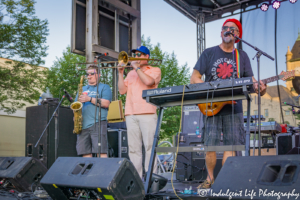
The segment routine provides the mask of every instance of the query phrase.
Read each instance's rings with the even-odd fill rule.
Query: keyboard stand
[[[159,139],[159,134],[163,115],[163,111],[164,107],[181,106],[181,101],[176,101],[172,102],[165,102],[158,105],[153,104],[158,107],[159,111],[158,116],[156,129],[154,137],[153,146],[151,153],[148,169],[146,177],[146,181],[144,185],[146,195],[149,194],[153,168],[154,166],[154,158],[155,160],[157,150],[165,152],[169,151],[174,152],[174,146],[172,150],[170,147],[161,147],[157,148],[158,143]],[[242,87],[244,95],[237,95],[233,96],[233,100],[247,100],[247,120],[246,137],[246,141],[245,148],[240,147],[244,145],[238,145],[220,146],[215,150],[222,151],[228,151],[229,148],[231,151],[234,146],[234,150],[238,150],[245,149],[245,156],[249,156],[250,150],[250,128],[249,130],[250,122],[250,103],[251,99],[249,95],[249,91],[247,89],[246,85],[243,85]],[[208,102],[216,102],[232,100],[232,96],[228,96],[224,97],[215,97],[212,99],[208,98]],[[193,104],[206,103],[206,99],[194,99],[196,100],[191,100],[185,101],[184,99],[183,105],[189,105]],[[150,98],[152,97],[146,97],[146,101],[151,104]],[[213,150],[213,147],[206,146],[207,149]],[[186,149],[182,149],[184,147],[181,147],[182,152],[186,152]],[[163,98],[164,95],[160,96],[154,98]],[[197,149],[198,152],[202,150]],[[165,148],[165,150],[162,149]],[[192,150],[194,149],[189,149]]]

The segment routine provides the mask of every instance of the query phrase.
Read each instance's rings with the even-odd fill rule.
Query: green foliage
[[[46,51],[48,47],[45,44],[48,33],[47,27],[48,23],[47,20],[41,20],[34,16],[35,13],[34,6],[35,1],[31,0],[0,0],[0,57],[7,58],[13,60],[8,60],[4,63],[0,64],[0,110],[3,110],[8,113],[12,113],[21,108],[24,107],[26,102],[31,103],[36,103],[42,90],[45,89],[45,77],[47,70],[36,67],[45,62],[41,59],[46,56]]]
[[[290,122],[288,121],[284,121],[284,124],[290,124]]]
[[[62,57],[56,59],[53,65],[49,71],[47,81],[47,85],[53,97],[60,98],[63,94],[63,89],[67,90],[70,95],[75,99],[76,95],[78,91],[78,85],[80,82],[80,77],[86,73],[84,70],[77,70],[76,65],[77,63],[77,67],[83,69],[87,67],[83,64],[79,65],[78,63],[86,63],[86,58],[83,56],[75,54],[70,52],[70,47],[67,47],[63,52]],[[100,82],[106,84],[110,85],[112,88],[112,70],[108,69],[101,69],[101,73]],[[69,102],[65,100],[62,105],[69,105]],[[83,84],[84,85],[88,84],[87,83],[86,79]]]
[[[29,64],[36,65],[44,64],[42,57],[47,56],[46,51],[48,47],[45,45],[46,41],[46,37],[48,34],[48,30],[47,28],[48,24],[48,20],[41,20],[34,16],[35,12],[34,8],[35,0],[0,0],[0,9],[1,13],[0,22],[0,57],[18,60]]]
[[[150,38],[144,39],[146,38],[142,37],[142,45],[146,46],[150,49],[151,58],[162,59],[162,64],[158,66],[161,70],[162,74],[160,83],[158,87],[160,88],[167,87],[189,84],[190,75],[189,73],[189,69],[186,64],[182,66],[179,66],[176,56],[173,51],[170,55],[168,52],[163,52],[161,48],[159,43],[152,46]],[[177,106],[178,107],[170,107],[165,109],[162,121],[160,136],[160,140],[165,140],[172,141],[172,136],[178,133],[179,129],[181,114],[181,107]]]
[[[269,117],[268,122],[275,121],[275,119],[274,118],[270,118]]]
[[[52,67],[50,68],[47,79],[47,85],[53,97],[58,98],[62,96],[63,94],[63,89],[67,90],[70,95],[75,99],[76,94],[78,90],[78,85],[80,82],[80,76],[85,75],[85,71],[78,71],[76,68],[76,63],[85,63],[86,58],[83,56],[71,53],[70,51],[70,47],[67,47],[65,51],[63,51],[63,53],[62,57],[58,58],[56,58]],[[68,106],[69,102],[68,101],[64,100],[63,104]]]

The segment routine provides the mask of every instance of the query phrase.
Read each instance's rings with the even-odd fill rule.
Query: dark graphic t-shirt
[[[205,82],[218,81],[224,79],[231,79],[232,77],[237,78],[236,61],[236,56],[231,53],[224,52],[219,46],[215,46],[204,50],[197,62],[194,69],[199,71],[201,75],[205,75]],[[239,50],[240,60],[240,78],[245,77],[252,77],[253,74],[248,55],[242,50]],[[232,113],[232,105],[226,105],[217,115],[226,115]],[[242,106],[242,101],[238,100],[236,105],[234,107],[234,113],[243,113]]]

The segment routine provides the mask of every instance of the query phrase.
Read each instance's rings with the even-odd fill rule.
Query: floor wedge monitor
[[[14,187],[17,191],[22,192],[27,191],[31,191],[31,187],[34,183],[38,183],[45,174],[46,174],[47,170],[46,168],[41,162],[34,158],[26,157],[0,157],[0,179],[5,179],[5,181],[9,181]]]
[[[298,199],[296,198],[300,193],[300,155],[280,155],[278,156],[268,156],[234,157],[229,157],[219,173],[208,195],[213,199],[263,199],[278,199],[282,200],[289,199]]]
[[[59,157],[51,167],[41,181],[42,186],[46,190],[53,200],[65,200],[74,198],[100,199],[129,200],[139,200],[144,198],[145,192],[143,183],[132,163],[127,158],[93,158],[63,157]]]

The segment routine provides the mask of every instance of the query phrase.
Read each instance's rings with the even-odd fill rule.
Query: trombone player
[[[145,90],[157,88],[161,78],[161,70],[157,67],[148,66],[148,60],[142,60],[138,61],[132,61],[131,64],[134,70],[130,71],[124,81],[124,67],[118,67],[119,74],[118,83],[119,91],[121,95],[126,94],[125,113],[126,123],[128,136],[129,156],[131,161],[137,170],[141,179],[143,174],[142,159],[142,143],[144,144],[145,150],[145,171],[149,170],[148,169],[157,121],[156,107],[146,102],[142,97],[142,91]],[[150,56],[150,52],[148,48],[144,46],[140,46],[139,48],[131,50],[135,58],[145,58],[149,59]],[[155,161],[154,173],[157,171],[156,164]]]
[[[83,120],[81,133],[77,135],[77,140],[76,147],[78,155],[82,155],[84,157],[92,157],[92,153],[98,153],[98,122],[99,124],[98,114],[96,114],[96,129],[95,126],[95,111],[97,88],[97,81],[100,81],[101,74],[98,74],[98,69],[96,65],[90,65],[87,70],[86,74],[88,81],[88,85],[82,87],[82,94],[77,94],[75,101],[79,101],[83,104],[82,111],[82,116]],[[100,157],[107,157],[108,148],[107,137],[107,118],[108,108],[110,103],[112,99],[112,94],[111,90],[109,86],[105,84],[99,83],[98,88],[98,94],[100,95],[101,107],[101,153]],[[99,108],[97,108],[97,113],[99,112]]]

